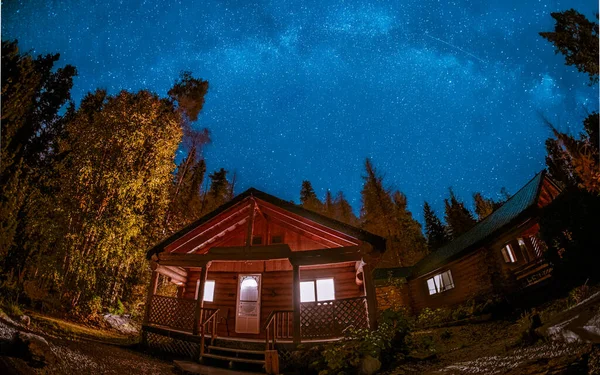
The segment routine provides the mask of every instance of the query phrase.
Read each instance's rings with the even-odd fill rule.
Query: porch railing
[[[300,316],[301,334],[301,339],[323,339],[343,336],[343,331],[347,328],[351,326],[355,328],[369,328],[368,322],[367,305],[366,297],[351,298],[329,301],[305,303],[301,303],[301,312]]]
[[[185,331],[192,331],[194,323],[194,314],[196,303],[196,301],[192,299],[183,299],[157,295],[153,295],[150,301],[150,307],[148,319],[148,323],[157,325],[166,326],[175,329]]]
[[[274,349],[277,340],[293,339],[293,310],[273,310],[267,318],[265,325],[266,350]]]
[[[344,330],[350,327],[358,328],[369,328],[366,297],[352,298],[318,302],[302,303],[300,313],[300,340],[327,339],[344,336]],[[265,341],[267,350],[273,349],[277,341],[293,339],[293,310],[275,310],[270,313],[265,324]]]
[[[205,336],[210,333],[211,337],[210,345],[214,345],[214,342],[217,337],[217,318],[219,309],[201,308],[201,319],[202,323],[200,326],[200,334],[201,338],[200,347],[200,357],[204,356],[205,344]]]

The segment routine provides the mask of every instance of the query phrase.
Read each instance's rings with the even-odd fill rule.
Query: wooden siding
[[[482,248],[439,269],[426,275],[410,280],[408,284],[410,294],[410,298],[413,304],[413,309],[416,313],[426,307],[432,308],[447,307],[453,306],[464,302],[472,298],[492,292],[491,270],[488,266],[488,258],[486,249]],[[451,271],[452,276],[455,288],[433,295],[429,295],[427,280],[437,274],[447,271]]]
[[[229,327],[229,337],[264,338],[263,326],[269,314],[274,310],[292,310],[292,271],[284,270],[287,266],[284,261],[275,261],[261,262],[221,262],[239,270],[233,271],[223,271],[225,265],[214,262],[208,270],[207,280],[215,280],[214,302],[204,302],[204,308],[220,308],[219,316],[218,335],[224,337],[228,337],[227,326]],[[239,334],[235,332],[235,320],[238,280],[238,274],[261,273],[261,317],[260,322],[261,334]],[[354,264],[331,264],[326,267],[301,267],[300,272],[300,280],[305,281],[333,277],[335,289],[335,299],[341,299],[364,296],[363,287],[357,285],[355,279],[356,272]],[[197,271],[190,271],[183,298],[194,298],[196,283],[201,273]]]

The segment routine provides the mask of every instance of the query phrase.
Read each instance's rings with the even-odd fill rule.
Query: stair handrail
[[[289,319],[289,314],[294,312],[294,310],[273,310],[269,315],[266,320],[264,327],[265,333],[265,338],[266,350],[270,350],[275,348],[277,338],[278,320],[278,316],[282,314],[287,314],[285,319]],[[289,327],[288,329],[288,337],[289,335]],[[270,336],[272,336],[272,340],[270,340]]]
[[[219,309],[202,308],[201,315],[202,320],[204,316],[204,312],[209,313],[208,317],[201,322],[200,329],[201,340],[200,345],[200,359],[204,354],[205,337],[206,331],[206,327],[209,322],[212,322],[211,331],[211,345],[214,345],[214,342],[217,336],[217,321],[216,317],[219,311]]]

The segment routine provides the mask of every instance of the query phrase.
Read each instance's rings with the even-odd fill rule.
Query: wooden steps
[[[261,366],[264,370],[266,359],[264,350],[257,350],[218,346],[209,345],[206,352],[202,356],[202,361],[206,363],[206,360],[215,360],[227,362],[230,368],[236,363],[254,366]]]
[[[263,365],[265,364],[265,360],[254,359],[238,357],[233,357],[229,356],[219,355],[209,353],[205,353],[202,358],[210,358],[231,362],[235,362],[246,363],[250,364]]]
[[[212,350],[218,350],[223,351],[240,353],[247,354],[251,354],[264,355],[264,351],[258,350],[250,350],[240,349],[225,347],[212,346],[208,346],[209,351]]]

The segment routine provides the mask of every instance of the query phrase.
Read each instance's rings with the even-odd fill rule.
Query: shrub
[[[23,313],[18,304],[10,302],[9,301],[6,305],[6,313],[10,316],[14,318],[15,318],[19,317],[23,315]]]
[[[117,299],[117,303],[115,307],[110,310],[111,314],[116,315],[123,315],[125,312],[125,308],[123,304],[120,299]]]
[[[446,308],[440,308],[433,310],[429,308],[424,308],[420,313],[417,318],[417,325],[420,327],[430,327],[439,325],[448,322],[452,321],[452,311]]]
[[[359,329],[348,328],[346,332],[346,337],[340,342],[326,344],[322,352],[323,356],[321,361],[316,363],[316,367],[320,368],[319,375],[346,373],[354,373],[360,365],[362,360],[369,356],[380,360],[384,367],[393,361],[396,353],[405,353],[407,349],[405,339],[411,330],[412,325],[404,310],[395,310],[389,309],[382,312],[377,330]]]

